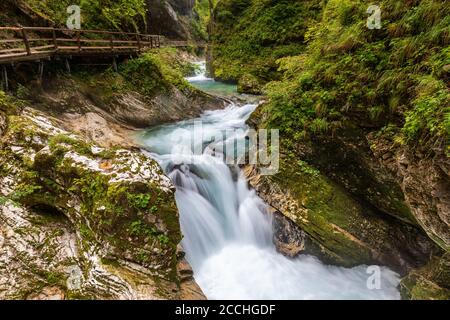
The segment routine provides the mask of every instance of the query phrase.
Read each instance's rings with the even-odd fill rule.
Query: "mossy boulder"
[[[174,195],[174,189],[169,179],[164,175],[156,162],[138,151],[122,149],[103,149],[59,128],[58,121],[28,108],[23,113],[9,117],[9,125],[1,140],[0,183],[2,187],[1,198],[3,203],[9,203],[2,213],[14,220],[16,211],[9,207],[14,205],[28,218],[32,212],[54,213],[65,218],[70,229],[75,230],[72,236],[76,238],[78,249],[85,262],[77,265],[86,274],[78,280],[82,285],[74,291],[66,286],[64,275],[62,281],[51,281],[62,289],[66,297],[80,298],[84,297],[105,298],[102,286],[89,279],[96,268],[105,269],[105,283],[109,282],[113,288],[111,297],[137,298],[141,293],[143,298],[152,296],[170,298],[180,297],[180,280],[177,268],[180,261],[177,247],[181,239],[181,235]],[[35,270],[53,270],[43,261]],[[148,282],[145,289],[138,289],[139,277]],[[140,277],[133,269],[139,269]]]
[[[437,250],[434,245],[418,228],[391,219],[362,202],[358,201],[342,188],[306,162],[293,158],[284,157],[280,163],[280,171],[272,176],[260,176],[255,169],[247,168],[247,173],[250,178],[250,183],[268,204],[294,222],[307,234],[309,241],[309,248],[307,241],[305,251],[317,255],[326,262],[350,267],[360,264],[381,264],[389,266],[403,275],[411,269],[425,264],[431,251]]]
[[[450,258],[448,253],[441,256],[434,256],[426,266],[412,272],[402,279],[400,285],[400,291],[404,299],[419,300],[450,300]]]
[[[262,92],[262,86],[260,83],[258,78],[250,74],[245,74],[239,78],[238,85],[238,92],[240,93],[255,94],[261,94]]]

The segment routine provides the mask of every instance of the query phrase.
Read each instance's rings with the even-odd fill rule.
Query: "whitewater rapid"
[[[221,145],[233,145],[232,141],[243,142],[247,128],[246,121],[256,107],[255,105],[231,105],[225,109],[206,112],[198,119],[152,128],[141,133],[138,138],[140,142],[153,158],[157,160],[176,186],[176,200],[180,214],[180,222],[183,235],[182,245],[186,253],[186,257],[193,269],[195,278],[208,299],[400,299],[397,287],[400,279],[397,274],[385,267],[380,267],[380,289],[369,288],[368,280],[371,275],[365,265],[352,268],[345,268],[325,265],[311,255],[301,255],[293,260],[278,253],[273,243],[272,220],[265,204],[249,187],[239,167],[226,165],[223,157],[210,150],[220,150]],[[236,153],[235,148],[226,148],[225,153]],[[224,132],[229,133],[225,140]]]

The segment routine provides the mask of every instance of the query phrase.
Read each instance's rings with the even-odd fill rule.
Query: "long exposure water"
[[[176,199],[180,214],[181,229],[184,236],[182,242],[187,258],[193,269],[195,279],[209,299],[399,299],[398,285],[399,279],[397,274],[385,267],[380,267],[380,289],[367,287],[368,278],[373,274],[367,272],[367,266],[347,268],[325,265],[314,256],[302,255],[294,259],[288,258],[278,253],[272,241],[273,234],[271,215],[267,212],[265,203],[248,187],[246,179],[238,167],[226,165],[222,158],[210,151],[221,144],[229,145],[231,140],[241,141],[245,139],[246,121],[256,107],[255,105],[230,105],[226,109],[206,112],[199,118],[174,124],[160,126],[141,132],[138,139],[151,156],[157,160],[176,186]],[[188,80],[197,82],[212,81],[201,74]],[[224,138],[222,133],[230,130],[236,134]]]

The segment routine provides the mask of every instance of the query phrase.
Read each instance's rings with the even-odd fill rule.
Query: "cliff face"
[[[198,35],[196,30],[194,28],[199,22],[199,17],[195,10],[195,0],[147,0],[147,23],[149,32],[152,33],[162,34],[172,39],[183,40],[192,39]]]

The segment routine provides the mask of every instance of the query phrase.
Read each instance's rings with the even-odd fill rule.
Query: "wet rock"
[[[400,284],[400,290],[401,294],[404,299],[421,300],[425,299],[428,300],[446,300],[450,299],[450,257],[448,253],[441,256],[434,256],[427,265],[422,268],[413,271],[403,278]]]
[[[292,246],[294,252],[303,247],[304,252],[315,255],[325,262],[349,267],[361,264],[379,264],[386,265],[403,275],[412,269],[426,264],[430,255],[438,249],[418,228],[403,224],[387,216],[382,216],[360,203],[338,186],[304,163],[296,164],[280,161],[280,172],[273,176],[262,176],[255,167],[247,166],[244,170],[250,184],[264,201],[295,224],[298,228],[287,228],[276,235],[281,238],[282,248],[287,241],[291,250],[291,238],[296,245]],[[298,229],[302,230],[306,237],[298,233]],[[292,236],[287,234],[287,230],[293,232]]]
[[[2,154],[0,161],[0,258],[0,299],[179,299],[184,292],[179,284],[177,265],[179,259],[176,248],[181,238],[172,184],[156,163],[137,150],[115,149],[105,149],[89,143],[78,136],[59,128],[59,121],[34,110],[27,109],[21,114],[8,120],[11,125],[1,138],[0,143]],[[155,219],[145,219],[146,215],[154,205],[158,207]],[[183,271],[183,279],[193,288],[195,284],[194,279],[188,280],[189,274]]]
[[[305,251],[305,244],[307,235],[293,222],[278,212],[273,212],[273,221],[274,243],[276,246],[278,251],[284,255],[292,258]]]
[[[148,14],[148,20],[147,22],[150,33],[161,34],[173,39],[181,39],[183,40],[191,38],[191,32],[189,23],[189,19],[186,19],[185,16],[189,16],[193,14],[194,0],[171,0],[167,1],[163,0],[147,0]]]
[[[6,129],[7,125],[7,118],[5,114],[1,111],[0,112],[0,137]]]
[[[407,147],[395,146],[387,139],[373,135],[369,135],[370,140],[374,156],[395,178],[400,187],[406,203],[407,203],[414,220],[428,235],[433,240],[444,250],[449,251],[450,247],[450,159],[440,152],[438,152],[432,156],[425,156],[419,152],[411,152]],[[383,156],[388,153],[393,156],[387,158]]]

